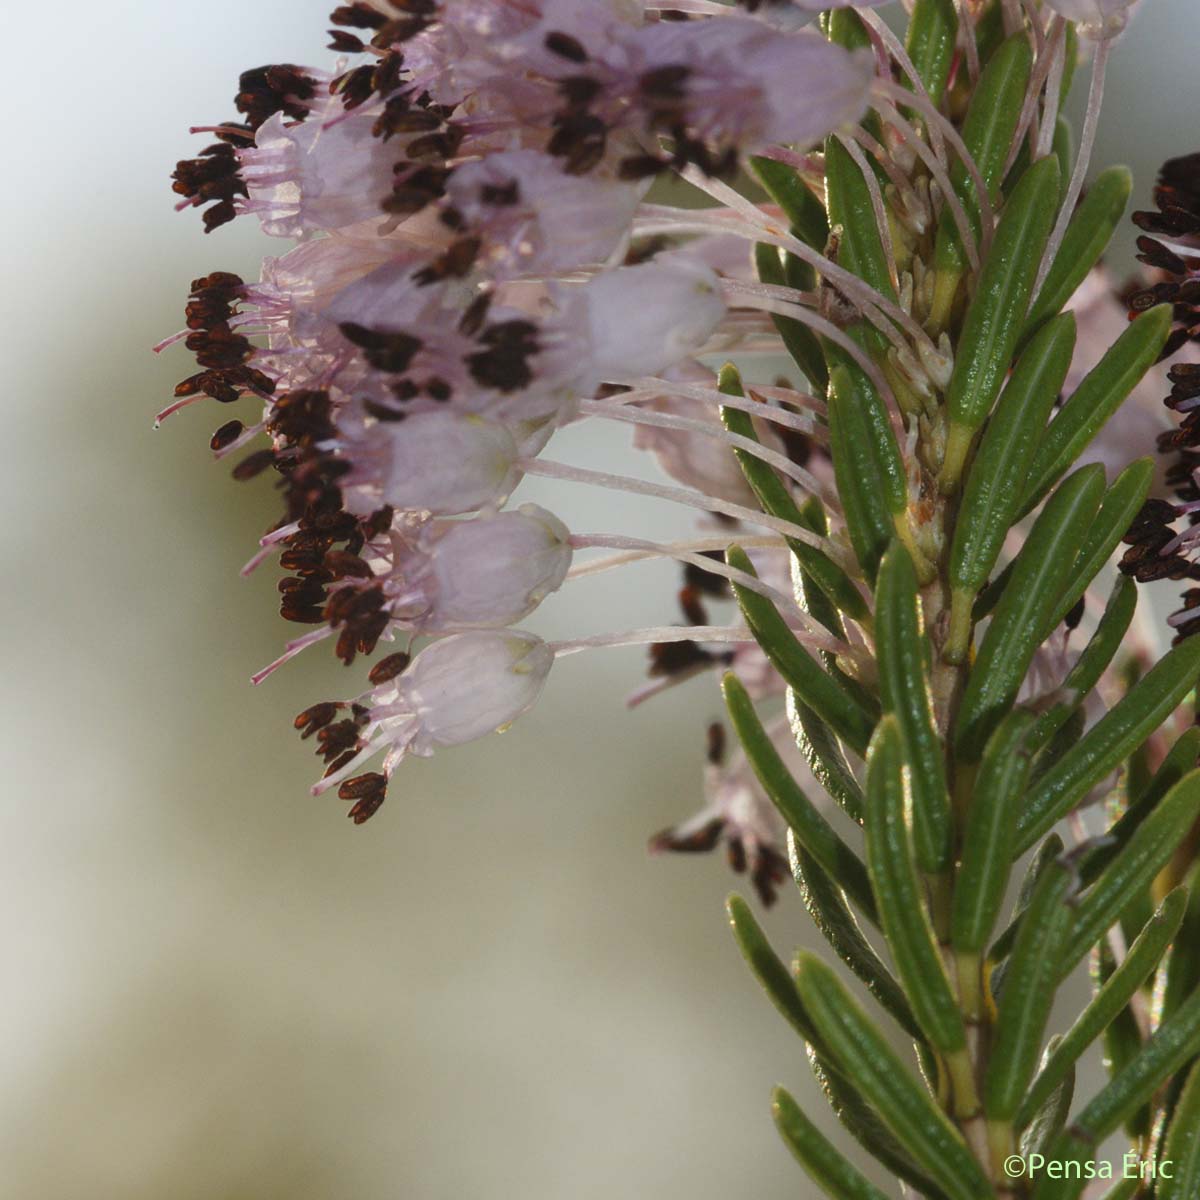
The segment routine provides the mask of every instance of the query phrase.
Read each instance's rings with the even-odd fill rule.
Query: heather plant
[[[651,839],[653,850],[724,850],[767,905],[791,879],[830,952],[780,959],[743,898],[729,900],[731,926],[753,972],[800,1039],[834,1114],[863,1151],[854,1164],[782,1087],[773,1100],[779,1133],[817,1185],[837,1200],[876,1200],[888,1176],[904,1194],[940,1199],[1200,1196],[1200,770],[1194,712],[1200,644],[1200,585],[1186,589],[1165,654],[1137,584],[1200,578],[1200,425],[1200,154],[1166,163],[1150,211],[1135,213],[1141,276],[1101,260],[1132,194],[1127,169],[1090,170],[1109,54],[1118,50],[1132,0],[913,0],[901,6],[778,0],[358,0],[333,11],[333,71],[282,64],[248,70],[213,144],[175,169],[174,191],[214,229],[243,213],[294,244],[252,282],[218,271],[193,282],[182,337],[200,364],[160,418],[203,398],[242,408],[210,441],[240,481],[270,470],[283,505],[247,569],[278,561],[282,617],[306,627],[255,680],[326,640],[347,668],[371,661],[355,694],[310,704],[295,721],[324,766],[314,794],[335,790],[359,825],[378,812],[400,763],[507,727],[534,704],[560,658],[609,646],[648,646],[650,677],[632,701],[718,675],[736,742],[710,727],[701,811]],[[547,641],[516,626],[569,581],[666,558],[682,566],[681,623]],[[573,529],[534,503],[508,504],[525,475],[641,495],[692,514],[677,541]],[[546,455],[557,430],[589,421],[625,422],[670,482],[572,466]],[[1065,1028],[1051,1020],[1058,989],[1088,963],[1093,995]],[[1100,1045],[1109,1077],[1094,1094],[1074,1096],[1077,1065]],[[1061,110],[1079,67],[1090,78],[1077,139]]]

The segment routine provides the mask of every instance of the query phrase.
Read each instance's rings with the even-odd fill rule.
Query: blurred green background
[[[622,701],[643,670],[637,650],[577,656],[556,667],[542,704],[507,735],[407,766],[377,818],[356,830],[337,801],[308,796],[315,760],[292,739],[290,718],[311,701],[353,689],[319,649],[254,691],[247,680],[291,632],[274,614],[274,570],[246,582],[236,574],[274,510],[264,485],[235,486],[207,456],[206,437],[230,412],[196,405],[153,432],[150,419],[191,366],[181,348],[154,359],[148,346],[179,326],[188,280],[213,268],[253,275],[259,256],[282,251],[242,221],[206,239],[194,214],[174,215],[167,177],[174,161],[202,145],[186,127],[228,117],[238,71],[267,61],[327,62],[320,0],[210,0],[203,6],[69,0],[49,12],[22,5],[6,21],[13,89],[3,192],[6,422],[4,724],[7,745],[0,923],[0,1195],[18,1200],[383,1200],[730,1197],[809,1194],[770,1126],[766,1097],[775,1080],[813,1092],[799,1047],[752,984],[725,929],[722,900],[732,882],[721,859],[648,858],[645,838],[698,806],[703,725],[720,711],[712,682],[694,682],[630,714]],[[1197,148],[1199,14],[1193,0],[1150,0],[1112,63],[1108,106],[1096,162],[1130,161],[1144,199],[1160,159]],[[674,620],[674,571],[644,568],[577,584],[550,600],[530,627],[558,636]],[[680,518],[623,498],[524,486],[577,529],[669,533]],[[636,469],[624,431],[592,428],[562,436],[557,458]],[[788,892],[766,923],[782,949],[810,936],[797,899]]]

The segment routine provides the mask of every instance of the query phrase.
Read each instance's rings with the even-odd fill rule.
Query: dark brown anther
[[[359,749],[359,723],[353,719],[344,719],[331,725],[327,725],[318,731],[318,754],[324,756],[326,763],[347,751]]]
[[[520,198],[520,190],[517,180],[510,180],[504,184],[484,184],[480,189],[480,199],[483,203],[500,207],[517,205]]]
[[[372,667],[368,675],[369,682],[377,686],[384,684],[399,676],[407,668],[411,661],[411,656],[404,652],[396,652],[381,660]]]
[[[464,312],[459,322],[459,331],[468,336],[475,336],[484,325],[492,300],[492,293],[486,292],[480,294],[473,299]]]
[[[406,415],[403,411],[390,407],[373,400],[363,400],[363,408],[366,413],[381,422],[397,422],[405,419]]]
[[[744,843],[737,837],[730,837],[726,843],[726,850],[727,860],[731,869],[738,874],[744,873],[747,865],[747,858]]]
[[[438,163],[455,156],[465,135],[464,131],[458,126],[451,126],[443,130],[418,137],[409,142],[405,150],[406,158],[413,162]]]
[[[1148,233],[1174,238],[1183,237],[1196,231],[1197,220],[1189,214],[1176,210],[1162,212],[1139,211],[1133,213],[1131,218],[1138,227]]]
[[[693,641],[653,643],[649,649],[650,664],[648,674],[652,677],[669,677],[712,665],[717,661],[715,656]]]
[[[1138,259],[1147,265],[1175,274],[1183,274],[1188,267],[1182,258],[1153,238],[1144,235],[1138,237],[1136,243],[1139,252]]]
[[[661,252],[669,248],[672,244],[670,239],[664,235],[654,235],[649,237],[634,239],[630,244],[623,261],[624,265],[637,265],[651,260]],[[602,385],[607,388],[612,385]]]
[[[373,577],[373,572],[367,563],[356,555],[337,550],[331,550],[325,555],[324,566],[333,572],[335,580],[346,577],[365,578],[369,579]]]
[[[552,31],[544,37],[544,46],[551,52],[574,63],[583,63],[587,61],[588,56],[584,47],[577,39],[570,35],[562,32]]]
[[[372,817],[382,805],[386,797],[386,793],[383,789],[364,797],[355,803],[347,815],[357,825],[361,825]]]
[[[280,614],[283,619],[293,623],[315,625],[324,624],[325,620],[322,608],[317,606],[295,605],[286,599],[281,603]]]
[[[388,96],[403,84],[404,59],[402,53],[392,50],[382,55],[376,63],[372,78],[374,89],[382,96]],[[443,109],[441,114],[445,117],[450,116],[450,110]]]
[[[691,68],[685,65],[672,65],[654,69],[643,74],[638,82],[642,92],[659,100],[675,100],[682,99],[684,95],[684,85],[692,73]]]
[[[725,826],[724,818],[716,817],[697,830],[685,836],[678,835],[674,829],[663,830],[649,839],[648,848],[651,853],[659,853],[666,851],[689,853],[703,853],[712,851],[718,843]]]
[[[603,158],[607,142],[607,127],[601,119],[590,113],[569,111],[554,118],[555,131],[548,142],[547,149],[552,156],[565,158],[565,168],[568,173],[580,175],[585,174],[595,167]]]
[[[331,91],[342,98],[344,108],[349,111],[361,106],[374,94],[372,65],[363,64],[345,73],[334,80],[331,85]]]
[[[386,140],[395,135],[427,133],[438,128],[443,123],[440,117],[419,108],[410,108],[407,97],[400,95],[389,100],[384,111],[376,121],[373,127],[373,135]]]
[[[489,348],[467,357],[467,365],[474,379],[483,385],[507,392],[528,386],[532,382],[533,374],[529,359],[538,352],[537,327],[529,321],[516,319],[488,325],[477,339]]]
[[[751,881],[762,904],[766,907],[771,907],[777,898],[779,886],[790,876],[790,870],[782,855],[770,846],[760,846],[759,851],[759,859],[751,873]]]
[[[380,638],[386,630],[390,620],[389,616],[385,611],[380,611],[365,619],[357,625],[358,638],[356,644],[357,651],[362,654],[369,655],[373,653]]]
[[[708,625],[708,617],[703,605],[699,589],[689,586],[684,586],[680,591],[678,597],[680,608],[686,620],[693,625]]]
[[[388,332],[372,330],[351,322],[339,324],[339,330],[348,341],[364,350],[368,362],[380,370],[396,373],[404,372],[422,346],[421,340],[404,332]]]
[[[1146,500],[1132,522],[1123,539],[1127,543],[1134,544],[1161,537],[1160,545],[1169,540],[1170,533],[1167,527],[1181,515],[1177,507],[1164,499],[1152,497]]]
[[[344,800],[356,800],[376,792],[386,787],[386,777],[379,773],[371,772],[348,779],[339,786],[338,797]]]
[[[391,528],[395,515],[394,508],[388,504],[372,512],[361,524],[362,530],[367,539],[380,536]]]
[[[241,421],[235,419],[224,424],[215,431],[210,440],[210,447],[214,452],[218,452],[233,444],[244,431],[244,426]]]
[[[687,586],[713,598],[726,598],[731,594],[729,581],[725,577],[688,562],[683,569],[684,579]],[[700,556],[711,561],[715,564],[724,564],[724,554],[720,551],[702,551]]]
[[[559,92],[567,102],[569,107],[575,109],[585,109],[600,93],[603,89],[601,82],[589,76],[581,75],[557,80],[557,86]]]
[[[670,165],[667,160],[651,154],[643,154],[628,157],[622,160],[618,169],[619,178],[628,181],[637,181],[658,175]]]
[[[467,236],[455,241],[427,267],[413,274],[414,281],[423,286],[451,278],[460,278],[466,275],[474,264],[482,243],[481,237]]]
[[[275,460],[275,451],[270,449],[265,449],[254,453],[243,459],[234,467],[231,473],[233,478],[238,481],[246,481],[256,476],[272,465]]]
[[[424,382],[423,389],[425,394],[435,401],[442,403],[450,400],[452,396],[452,389],[449,383],[439,377],[431,377]]]
[[[330,724],[342,706],[335,702],[322,702],[313,705],[299,714],[294,721],[294,727],[302,733],[302,738],[306,739]]]
[[[360,53],[365,49],[365,45],[359,37],[344,31],[331,29],[327,31],[330,38],[327,48],[336,52],[349,54]]]
[[[1069,610],[1064,619],[1064,625],[1068,631],[1072,631],[1077,628],[1082,620],[1085,610],[1085,598],[1081,596],[1074,606]]]
[[[317,81],[292,64],[277,64],[252,69],[242,73],[239,80],[239,90],[234,101],[236,109],[246,116],[248,125],[256,131],[269,117],[281,112],[293,121],[302,121],[307,117],[309,109],[308,103],[316,94]]]
[[[369,4],[360,2],[335,7],[329,18],[332,24],[363,29],[378,29],[387,23],[388,18]]]
[[[710,765],[719,766],[724,762],[726,751],[726,734],[724,726],[718,722],[713,722],[707,727],[706,736],[706,760]]]
[[[290,548],[283,553],[280,558],[280,564],[283,569],[291,571],[304,572],[320,570],[324,565],[322,552],[313,548]]]
[[[355,625],[347,624],[339,635],[335,645],[335,656],[346,666],[352,665],[358,652],[358,637]]]
[[[329,763],[323,774],[323,778],[327,778],[347,766],[356,756],[356,751],[350,749],[339,756]]]

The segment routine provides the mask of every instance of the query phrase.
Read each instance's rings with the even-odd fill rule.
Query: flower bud
[[[1080,33],[1084,36],[1097,41],[1107,40],[1118,35],[1123,31],[1138,0],[1047,0],[1047,4],[1064,18],[1076,22]]]
[[[671,103],[683,105],[690,134],[721,145],[735,146],[743,153],[752,153],[770,141],[809,146],[837,127],[857,120],[865,110],[874,73],[873,57],[868,53],[851,53],[809,30],[781,33],[763,22],[739,15],[717,20],[686,22],[660,22],[639,32],[636,44],[646,63],[644,79],[665,68],[687,71]]]
[[[668,254],[641,265],[620,268],[592,279],[580,297],[582,317],[591,346],[591,368],[596,381],[633,375],[652,375],[696,353],[726,314],[717,275],[707,266],[683,254]]]
[[[438,747],[464,743],[506,728],[537,701],[555,656],[541,639],[528,633],[508,630],[471,632],[454,635],[432,643],[416,656],[408,670],[379,694],[388,715],[388,723],[398,718],[406,725],[404,749],[425,757]]]
[[[351,459],[353,466],[347,480],[351,494],[358,491],[356,510],[371,511],[383,503],[399,510],[446,515],[465,513],[503,502],[521,475],[516,466],[519,451],[509,431],[501,424],[481,416],[444,411],[419,413],[398,422],[386,422],[368,427],[369,439],[354,444]]]
[[[522,619],[563,582],[572,559],[568,529],[552,513],[528,503],[517,510],[471,520],[437,522],[438,532],[430,557],[436,591],[426,627],[430,619],[440,626],[506,626]]]

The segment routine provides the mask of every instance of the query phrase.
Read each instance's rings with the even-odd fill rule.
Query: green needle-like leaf
[[[741,896],[732,893],[725,902],[730,923],[736,941],[751,971],[777,1009],[805,1041],[819,1046],[819,1038],[806,1012],[790,972],[774,951],[749,906]]]
[[[1022,1156],[1027,1159],[1036,1152],[1044,1155],[1047,1147],[1063,1128],[1073,1100],[1075,1081],[1075,1067],[1071,1062],[1055,1087],[1050,1090],[1042,1104],[1036,1108],[1021,1137],[1020,1144]],[[1061,1039],[1057,1036],[1050,1039],[1043,1063],[1057,1052]]]
[[[906,1149],[952,1200],[990,1200],[993,1194],[985,1175],[961,1136],[927,1091],[917,1081],[830,968],[810,954],[802,954],[797,966],[797,985],[806,1008],[834,1058],[860,1091],[870,1096],[880,1116]]]
[[[945,655],[948,661],[958,662],[965,658],[970,632],[970,616],[975,596],[992,572],[1009,529],[1015,521],[1036,446],[1069,369],[1076,338],[1075,316],[1066,313],[1047,324],[1024,352],[990,419],[968,474],[955,526],[948,567],[952,593],[951,639]]]
[[[1008,715],[988,741],[975,782],[964,835],[961,861],[955,884],[951,924],[951,942],[957,952],[973,955],[982,951],[994,927],[1001,906],[1012,863],[1011,844],[1015,816],[1032,765],[1027,739],[1036,719],[1030,711],[1018,709]]]
[[[841,568],[818,549],[796,539],[787,539],[789,547],[808,575],[837,608],[851,617],[860,620],[868,615],[868,606],[862,594]],[[812,522],[795,502],[788,488],[769,464],[743,449],[735,448],[734,454],[747,480],[765,512],[805,528],[811,528]],[[728,432],[758,442],[750,414],[723,405],[721,409],[722,420]],[[723,393],[739,397],[744,395],[739,375],[733,366],[727,363],[718,374],[718,388]]]
[[[1187,889],[1188,898],[1179,934],[1165,963],[1165,984],[1162,995],[1161,1014],[1163,1019],[1170,1017],[1200,985],[1200,866],[1193,866],[1187,877]]]
[[[1157,1184],[1156,1200],[1191,1200],[1200,1195],[1200,1063],[1191,1068],[1181,1095],[1176,1105],[1162,1150],[1161,1161],[1171,1163],[1170,1178],[1164,1176]]]
[[[809,1057],[813,1074],[839,1122],[871,1156],[886,1168],[930,1200],[944,1200],[945,1194],[929,1176],[919,1168],[872,1106],[829,1059],[810,1050]]]
[[[906,50],[933,104],[939,105],[944,94],[957,43],[958,19],[953,0],[915,0],[906,35]]]
[[[794,168],[769,158],[754,156],[750,162],[755,174],[772,199],[779,205],[796,235],[809,246],[819,251],[824,249],[829,233],[829,225],[824,207],[808,188]]]
[[[722,687],[730,717],[755,775],[803,847],[833,876],[869,919],[879,921],[865,866],[815,807],[791,775],[758,717],[748,693],[734,674],[726,673]]]
[[[1069,578],[1075,555],[1096,515],[1103,489],[1104,471],[1097,463],[1081,468],[1061,485],[1039,516],[1015,562],[1012,579],[1001,598],[984,637],[961,700],[955,728],[955,750],[961,762],[977,762],[987,738],[1014,701],[1033,657],[1043,641],[1045,627]]]
[[[1020,885],[1012,919],[1009,924],[989,949],[988,956],[989,961],[998,965],[992,974],[990,984],[994,995],[999,996],[1008,958],[1022,919],[1042,875],[1064,852],[1065,847],[1061,838],[1057,833],[1052,833],[1040,846],[1028,864]]]
[[[1080,879],[1084,886],[1092,884],[1123,848],[1148,815],[1156,809],[1163,798],[1184,776],[1200,765],[1200,728],[1192,726],[1179,737],[1170,749],[1144,791],[1135,797],[1124,813],[1108,831],[1101,843],[1087,853],[1079,865]]]
[[[888,299],[896,298],[887,256],[882,245],[871,194],[861,170],[842,143],[835,137],[829,137],[825,145],[825,183],[830,226],[842,228],[838,256],[840,265],[864,280]],[[883,337],[872,328],[868,336],[868,343]]]
[[[1179,887],[1169,895],[1131,945],[1125,958],[1105,982],[1047,1058],[1021,1105],[1017,1118],[1018,1126],[1027,1125],[1055,1090],[1071,1073],[1077,1060],[1124,1008],[1157,967],[1180,926],[1187,903],[1187,890]]]
[[[1019,819],[1015,851],[1019,855],[1048,830],[1153,732],[1196,684],[1200,674],[1200,639],[1193,637],[1173,648],[1037,782]]]
[[[1123,470],[1105,494],[1094,522],[1088,530],[1071,571],[1071,577],[1044,631],[1047,638],[1080,599],[1110,558],[1144,504],[1153,480],[1154,470],[1153,460],[1141,457]]]
[[[820,342],[812,331],[800,321],[785,314],[771,313],[771,320],[790,356],[813,386],[822,389],[827,385],[828,372]],[[790,280],[778,247],[767,243],[758,243],[755,247],[754,258],[756,271],[761,282],[775,286],[789,286]]]
[[[1027,318],[1025,329],[1027,337],[1046,320],[1059,312],[1101,257],[1126,210],[1133,185],[1133,176],[1126,166],[1112,166],[1101,172],[1089,188],[1070,221],[1060,247]]]
[[[1042,750],[1073,714],[1077,713],[1084,700],[1094,688],[1120,648],[1133,617],[1137,602],[1137,587],[1128,576],[1120,574],[1115,581],[1103,613],[1092,636],[1063,680],[1061,688],[1064,698],[1046,709],[1037,719],[1029,738],[1030,749]]]
[[[832,732],[809,708],[797,700],[795,690],[788,689],[788,715],[793,735],[815,778],[852,819],[861,825],[863,818],[864,802],[861,790]]]
[[[1135,320],[1084,379],[1050,424],[1040,444],[1031,470],[1021,511],[1025,513],[1033,509],[1082,452],[1159,357],[1171,328],[1173,318],[1171,305],[1163,304],[1144,313]]]
[[[860,754],[864,754],[874,725],[873,716],[862,707],[856,695],[852,694],[820,666],[799,642],[770,599],[735,583],[733,590],[749,625],[760,645],[789,686],[795,689],[800,700],[817,714],[843,741]],[[755,574],[752,562],[740,547],[731,546],[726,555],[729,565],[751,575]]]
[[[876,584],[875,641],[883,711],[895,717],[903,745],[905,760],[910,764],[913,840],[918,866],[927,873],[940,874],[947,868],[951,854],[952,820],[944,766],[944,750],[935,725],[929,681],[926,668],[929,649],[920,613],[916,575],[910,556],[902,544],[895,540],[881,562]]]
[[[1032,51],[1027,37],[1018,34],[1004,42],[995,53],[976,85],[962,131],[963,140],[977,165],[994,205],[999,198],[1004,168],[1025,100],[1032,68]],[[934,262],[938,274],[937,285],[942,293],[935,300],[935,322],[939,328],[945,327],[953,292],[966,267],[966,256],[959,231],[948,210],[944,208],[937,233]],[[976,238],[980,229],[980,204],[973,181],[961,162],[955,159],[951,169],[951,184],[962,203]]]
[[[1133,898],[1148,885],[1170,858],[1177,845],[1200,814],[1200,773],[1200,769],[1186,776],[1173,787],[1130,837],[1128,841],[1078,903],[1074,928],[1061,956],[1060,971],[1064,975],[1118,919]]]
[[[886,941],[918,1023],[934,1046],[948,1055],[961,1050],[965,1043],[965,1030],[961,1014],[950,987],[924,903],[908,823],[909,816],[903,740],[895,717],[884,716],[873,738],[867,758],[866,813],[865,832],[868,869]]]
[[[914,1016],[903,991],[863,934],[838,885],[793,836],[789,840],[789,857],[793,874],[810,917],[837,955],[864,984],[872,995],[915,1041],[924,1041],[924,1035]]]
[[[1057,958],[1072,923],[1072,911],[1066,902],[1071,883],[1071,871],[1061,861],[1042,873],[1018,929],[1001,998],[984,1087],[984,1108],[990,1120],[1012,1121],[1041,1053],[1042,1038],[1060,974]]]
[[[886,1195],[868,1181],[820,1132],[804,1114],[790,1094],[783,1087],[776,1087],[773,1096],[773,1113],[777,1128],[791,1151],[810,1176],[826,1194],[838,1200],[887,1200]]]
[[[1115,1076],[1136,1057],[1144,1043],[1140,1024],[1130,1006],[1119,1011],[1103,1032],[1104,1064],[1110,1076]],[[1151,1125],[1150,1105],[1143,1104],[1126,1117],[1124,1124],[1130,1138],[1140,1142],[1147,1138]],[[1112,949],[1105,938],[1097,945],[1096,964],[1096,980],[1102,987],[1114,973],[1116,965]]]
[[[1196,991],[1173,1016],[1163,1023],[1133,1060],[1112,1079],[1072,1122],[1069,1135],[1077,1145],[1095,1146],[1118,1129],[1127,1118],[1150,1099],[1161,1085],[1200,1051],[1200,991]]]
[[[1057,210],[1059,175],[1057,159],[1048,156],[1029,168],[1005,205],[974,298],[967,311],[956,352],[955,365],[945,399],[950,422],[945,457],[939,484],[944,494],[955,493],[974,436],[991,411],[1009,368],[1023,322],[1037,268]]]
[[[906,517],[907,480],[889,416],[874,386],[858,367],[839,362],[831,368],[828,395],[828,412],[830,447],[836,483],[851,544],[867,578],[873,580],[879,562]]]

